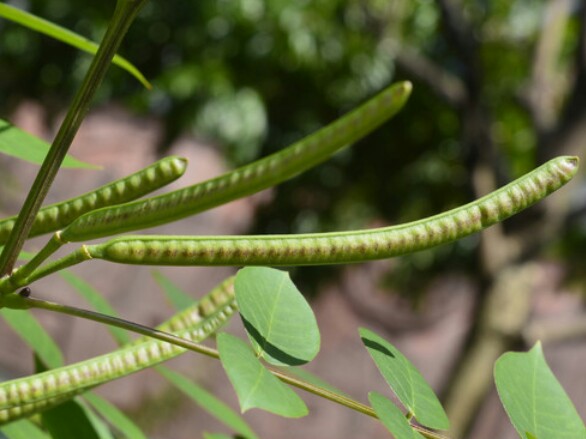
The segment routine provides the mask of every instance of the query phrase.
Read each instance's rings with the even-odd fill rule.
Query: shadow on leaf
[[[376,350],[389,357],[394,358],[396,357],[389,349],[379,343],[376,342],[370,339],[362,337],[361,339],[364,344],[367,348],[370,348]]]
[[[309,361],[298,358],[291,355],[269,342],[248,320],[242,317],[242,320],[246,330],[260,347],[267,354],[274,359],[286,365],[295,366],[306,364]]]

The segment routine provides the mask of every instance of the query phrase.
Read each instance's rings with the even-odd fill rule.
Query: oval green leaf
[[[278,415],[291,418],[304,417],[308,412],[306,405],[294,391],[280,381],[264,367],[245,342],[227,333],[220,333],[217,338],[218,347],[222,364],[237,394],[242,412],[256,407]]]
[[[543,354],[541,345],[539,341],[528,353],[506,353],[497,360],[494,371],[496,387],[502,403],[512,423],[520,436],[524,439],[530,438],[545,439],[565,439],[586,438],[586,428],[571,401],[547,364]]]
[[[271,364],[291,366],[304,364],[312,360],[318,353],[320,346],[320,335],[314,313],[305,299],[292,282],[287,272],[264,267],[247,267],[238,272],[235,283],[235,293],[241,316],[249,337],[257,354]]]
[[[374,392],[370,392],[368,395],[369,400],[379,419],[391,434],[397,439],[424,439],[424,437],[413,429],[404,415],[389,399],[378,393]]]
[[[18,128],[6,120],[0,119],[0,152],[10,156],[36,164],[41,164],[50,148],[49,144],[43,140]],[[67,168],[83,168],[97,169],[101,168],[78,160],[67,154],[63,162],[62,167]]]
[[[406,357],[391,344],[373,332],[360,327],[360,335],[363,342],[383,377],[408,411],[422,425],[431,429],[442,430],[449,430],[449,421],[443,408],[434,392],[420,373]]]

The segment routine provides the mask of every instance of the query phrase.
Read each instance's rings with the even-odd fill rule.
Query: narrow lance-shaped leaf
[[[102,398],[93,393],[88,393],[83,396],[99,414],[109,423],[127,438],[132,439],[146,439],[145,435],[139,427],[115,406]]]
[[[406,357],[391,344],[373,332],[361,327],[359,333],[364,344],[380,372],[386,381],[410,414],[422,425],[431,429],[446,430],[450,427],[447,416],[436,395],[420,373]]]
[[[34,316],[29,311],[23,310],[17,310],[1,309],[0,314],[8,324],[40,358],[45,365],[50,368],[57,368],[62,366],[64,362],[63,357],[59,348]]]
[[[289,366],[305,364],[310,361],[317,355],[320,345],[320,335],[316,320],[311,308],[305,299],[292,282],[287,272],[264,267],[249,267],[239,271],[236,277],[235,286],[235,292],[241,317],[250,339],[257,354],[272,364]]]
[[[41,413],[41,422],[53,438],[66,439],[114,439],[106,425],[87,407],[79,399],[71,399]]]
[[[161,374],[178,389],[184,393],[204,410],[229,427],[245,439],[258,439],[258,437],[252,430],[243,418],[215,396],[196,383],[186,377],[163,366],[158,366],[157,371]]]
[[[0,119],[0,152],[10,156],[36,164],[42,163],[50,147],[48,143],[41,139],[18,128],[6,120]],[[80,168],[99,169],[99,167],[78,160],[67,154],[63,162],[62,167],[67,168]],[[0,4],[0,9],[6,5]]]
[[[187,294],[171,281],[168,277],[157,271],[153,271],[152,275],[156,282],[160,286],[175,310],[182,310],[187,308],[192,305],[193,305],[194,299]]]
[[[76,33],[49,21],[22,10],[0,2],[0,16],[33,30],[43,34],[81,50],[96,55],[99,45]],[[124,69],[142,83],[144,87],[150,90],[152,86],[139,70],[127,60],[119,55],[115,55],[112,61],[114,64]]]
[[[203,439],[235,439],[234,437],[229,435],[217,433],[208,433],[204,432]]]
[[[23,419],[0,427],[0,431],[9,439],[51,439],[51,437],[29,420]]]
[[[265,368],[254,354],[248,345],[238,338],[226,333],[220,333],[217,338],[218,347],[221,361],[230,381],[234,387],[239,400],[242,413],[255,407],[281,416],[295,418],[307,415],[308,410],[301,398],[290,388],[281,382]]]
[[[516,353],[510,352],[501,356],[495,364],[495,380],[499,396],[512,423],[522,439],[571,439],[586,438],[586,428],[571,401],[547,364],[543,354],[541,344],[537,343],[528,353]]]

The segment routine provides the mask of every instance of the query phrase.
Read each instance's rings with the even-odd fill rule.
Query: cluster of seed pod
[[[154,265],[263,265],[274,266],[340,264],[387,258],[428,248],[452,241],[479,231],[508,217],[531,205],[567,183],[577,172],[578,160],[574,157],[558,157],[506,186],[472,203],[429,218],[397,226],[345,232],[293,235],[240,236],[124,236],[81,248],[56,261],[41,265],[49,255],[66,242],[78,242],[150,227],[177,220],[272,186],[318,164],[345,146],[359,139],[398,111],[410,93],[410,83],[401,83],[389,88],[360,107],[318,132],[280,152],[211,180],[160,196],[128,202],[168,183],[184,173],[186,161],[171,156],[131,176],[74,199],[46,207],[39,212],[32,230],[33,235],[59,230],[31,262],[0,281],[0,306],[6,306],[15,289],[61,269],[92,258],[127,264]],[[167,342],[141,339],[131,345],[107,355],[30,377],[0,383],[0,424],[55,405],[90,388],[171,358],[185,350]],[[187,314],[180,314],[161,329],[193,341],[199,341],[215,331],[236,310],[230,279]],[[14,224],[14,217],[0,222],[0,243],[6,239]]]
[[[241,197],[255,193],[289,179],[329,158],[336,152],[358,140],[398,112],[410,94],[411,85],[408,81],[391,86],[349,113],[313,134],[274,154],[210,180],[169,193],[147,199],[92,211],[82,216],[62,231],[61,239],[66,242],[78,242],[130,231],[144,229],[177,220],[209,209]]]
[[[52,407],[76,396],[100,384],[134,373],[172,358],[186,351],[182,348],[159,340],[148,339],[143,337],[130,345],[104,355],[74,364],[31,376],[0,383],[0,425]],[[189,341],[198,342],[212,334],[230,318],[236,310],[233,287],[234,278],[232,276],[223,282],[197,303],[178,314],[157,328],[158,330],[172,333]]]
[[[170,183],[183,175],[187,166],[187,159],[172,156],[163,159],[133,174],[105,185],[97,189],[77,197],[41,208],[36,217],[29,236],[33,237],[58,230],[66,226],[85,213],[104,207],[123,203],[134,200],[154,191]],[[0,243],[5,242],[16,221],[16,216],[0,219]]]
[[[116,238],[101,244],[84,246],[83,253],[91,257],[119,263],[149,265],[264,265],[279,266],[353,263],[376,259],[383,259],[432,247],[464,237],[505,219],[536,202],[567,183],[577,171],[578,160],[574,157],[558,157],[502,188],[471,203],[429,218],[401,225],[361,231],[289,235],[193,237],[189,236],[133,236]]]

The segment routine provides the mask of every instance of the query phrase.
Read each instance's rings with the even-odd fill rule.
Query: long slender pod
[[[29,236],[32,237],[58,230],[66,226],[83,214],[96,209],[135,200],[168,184],[183,175],[187,166],[187,161],[183,158],[171,156],[163,159],[129,176],[112,182],[97,189],[77,197],[41,208],[36,217]],[[6,241],[16,221],[16,216],[0,220],[0,244]]]
[[[186,217],[275,185],[319,164],[344,147],[360,139],[399,111],[409,96],[411,89],[410,82],[402,82],[388,88],[359,107],[324,128],[279,152],[213,179],[163,195],[110,208],[106,208],[85,214],[61,232],[61,240],[68,242],[78,242],[140,229],[148,228]]]
[[[128,375],[167,360],[185,352],[185,349],[159,340],[141,338],[130,345],[110,353],[74,364],[27,377],[0,383],[0,425],[35,413],[47,409],[103,383]],[[230,318],[236,309],[233,288],[233,276],[224,281],[196,304],[179,313],[159,327],[158,330],[171,332],[178,336],[193,342],[199,342],[213,333]]]
[[[538,201],[567,183],[577,173],[578,161],[576,157],[563,156],[552,160],[515,181],[471,203],[432,217],[401,225],[360,231],[291,235],[193,237],[189,236],[131,236],[114,239],[101,244],[86,246],[75,252],[69,257],[81,259],[97,258],[119,263],[149,265],[310,265],[350,263],[391,257],[432,247],[464,237],[505,219]]]

